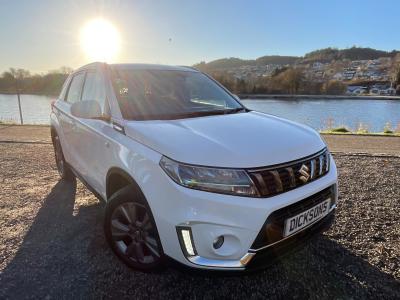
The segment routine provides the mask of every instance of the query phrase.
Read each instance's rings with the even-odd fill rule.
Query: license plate
[[[297,232],[311,224],[319,220],[328,214],[331,200],[330,197],[324,201],[305,211],[293,217],[289,218],[285,220],[285,226],[284,235],[285,237],[293,234]]]

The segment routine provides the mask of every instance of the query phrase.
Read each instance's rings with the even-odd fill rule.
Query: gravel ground
[[[336,223],[332,229],[297,252],[277,261],[264,271],[253,274],[228,276],[213,276],[207,273],[182,272],[171,267],[158,274],[146,274],[129,269],[119,262],[107,247],[102,230],[103,205],[80,184],[69,184],[59,180],[55,167],[51,145],[42,144],[24,144],[0,143],[0,229],[0,299],[37,298],[143,298],[158,299],[181,298],[259,298],[364,299],[369,298],[400,299],[400,158],[342,155],[335,155],[340,174],[340,199]]]

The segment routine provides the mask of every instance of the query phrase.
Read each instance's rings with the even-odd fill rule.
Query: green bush
[[[331,132],[348,133],[350,132],[347,128],[343,127],[338,127],[336,128],[331,129]]]
[[[391,130],[387,128],[384,129],[384,134],[392,134],[395,133]]]
[[[384,134],[392,134],[394,133],[391,126],[390,122],[386,123],[386,124],[384,128]]]

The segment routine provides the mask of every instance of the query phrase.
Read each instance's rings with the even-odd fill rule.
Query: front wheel
[[[158,269],[162,266],[163,254],[162,248],[155,222],[148,205],[142,194],[137,189],[134,185],[130,185],[121,189],[113,195],[110,199],[106,209],[104,228],[106,238],[111,248],[122,261],[129,266],[144,271],[150,271]]]

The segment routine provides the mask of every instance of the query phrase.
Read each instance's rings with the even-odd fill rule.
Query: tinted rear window
[[[80,101],[82,87],[85,76],[85,73],[82,72],[75,75],[74,76],[68,90],[66,101],[70,103],[74,103],[78,101]]]

